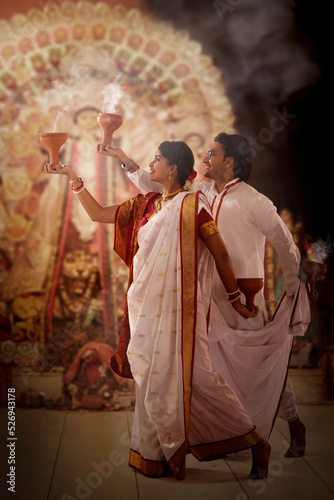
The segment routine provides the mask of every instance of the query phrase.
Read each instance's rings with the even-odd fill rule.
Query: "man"
[[[268,320],[263,290],[255,296],[259,312],[255,318],[247,319],[239,318],[231,306],[216,270],[214,270],[212,293],[213,305],[210,320],[212,334],[211,355],[216,368],[234,389],[255,423],[259,420],[258,427],[265,438],[269,437],[276,416],[289,422],[290,446],[285,456],[297,457],[305,454],[305,428],[298,416],[293,389],[287,377],[287,369],[293,335],[285,335],[285,341],[278,340],[278,335],[282,329],[287,332],[292,321],[283,323],[282,314],[280,324],[273,335],[271,325],[267,326]],[[237,278],[264,278],[264,255],[266,238],[270,241],[278,253],[282,267],[287,297],[293,298],[300,285],[299,272],[300,254],[289,232],[271,201],[246,183],[250,176],[252,165],[252,157],[248,140],[235,134],[219,133],[204,159],[205,167],[204,176],[214,182],[203,182],[194,184],[193,190],[201,190],[208,199],[217,225],[229,252]],[[140,168],[127,158],[120,157],[124,168],[128,170],[130,179],[142,192],[159,191],[160,187],[150,181],[148,172]],[[251,387],[246,388],[246,378],[241,379],[235,367],[247,344],[247,354],[252,360],[252,366],[241,360],[240,369],[246,369],[247,382],[254,377],[254,391],[258,397],[250,397]],[[241,332],[240,346],[235,345],[236,335],[227,335],[227,330]],[[264,398],[264,390],[269,390],[270,405]],[[308,323],[301,323],[304,331]],[[268,359],[272,360],[272,366],[268,366]],[[257,400],[261,391],[262,401]],[[277,356],[278,348],[281,355]]]

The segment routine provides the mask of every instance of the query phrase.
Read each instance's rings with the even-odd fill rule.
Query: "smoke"
[[[120,84],[116,82],[113,82],[106,85],[102,93],[103,97],[103,101],[102,112],[105,113],[116,113],[117,108],[124,94],[124,90]]]
[[[64,112],[68,111],[69,107],[66,105],[65,105],[62,110],[58,112],[54,125],[53,132],[58,132],[58,128],[59,120],[64,116]]]
[[[58,113],[54,127],[55,132],[60,118],[68,111],[73,108],[74,110],[79,108],[85,106],[88,102],[98,108],[104,106],[102,103],[103,95],[107,102],[106,106],[111,107],[112,102],[118,103],[121,96],[121,91],[120,87],[117,83],[117,72],[115,64],[110,55],[106,52],[85,46],[71,50],[62,60],[60,70],[62,76],[62,80],[57,80],[52,82],[52,95],[51,102],[57,102],[61,109]],[[108,93],[113,97],[107,98]],[[74,64],[73,65],[73,61],[78,61]]]
[[[311,250],[314,256],[316,262],[323,264],[324,264],[327,259],[332,252],[332,249],[330,244],[329,243],[318,238],[312,245],[311,243]]]
[[[175,26],[188,32],[191,36],[202,44],[204,51],[212,57],[215,64],[222,70],[222,81],[236,111],[242,112],[245,100],[256,105],[257,110],[255,120],[262,114],[267,117],[267,111],[295,96],[303,89],[313,87],[320,79],[320,69],[312,57],[312,51],[305,37],[295,32],[296,18],[295,3],[289,0],[217,0],[210,2],[199,0],[171,0],[167,2],[158,2],[154,0],[147,0],[147,4],[157,17],[171,20]],[[247,116],[247,124],[252,121]]]
[[[327,169],[328,161],[328,146],[332,141],[330,127],[315,127],[315,123],[323,121],[323,112],[331,101],[332,90],[328,79],[324,78],[326,70],[330,76],[331,59],[329,55],[328,42],[323,33],[330,32],[323,25],[331,19],[328,5],[321,1],[319,5],[301,0],[172,0],[146,0],[147,7],[158,18],[172,23],[173,27],[184,31],[201,44],[203,52],[212,58],[214,65],[221,70],[222,82],[236,118],[234,126],[238,134],[257,137],[260,130],[267,129],[274,109],[281,111],[286,107],[288,113],[296,115],[296,119],[273,138],[257,156],[253,166],[250,182],[254,187],[271,198],[276,205],[286,198],[295,200],[306,217],[309,233],[324,237],[328,232],[328,221],[323,215],[331,213],[331,198],[330,183],[323,183],[323,176],[313,176],[314,158]]]

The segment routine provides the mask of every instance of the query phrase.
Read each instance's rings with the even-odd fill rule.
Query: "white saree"
[[[198,237],[197,217],[202,208],[211,213],[205,197],[201,194],[180,193],[140,229],[138,236],[138,249],[133,260],[133,281],[128,291],[127,298],[130,332],[130,340],[127,352],[132,374],[136,382],[136,404],[130,451],[130,466],[150,476],[161,476],[172,472],[179,479],[184,478],[185,456],[190,450],[199,460],[210,460],[231,452],[249,448],[258,442],[261,437],[233,391],[213,368],[209,354],[207,334],[207,316],[209,309],[211,292],[212,258],[204,243]]]

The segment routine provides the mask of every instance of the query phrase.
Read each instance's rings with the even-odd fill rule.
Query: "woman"
[[[45,164],[46,173],[60,173],[68,176],[74,192],[93,221],[115,223],[115,250],[131,269],[124,319],[119,348],[111,363],[113,370],[136,381],[136,406],[131,441],[130,466],[149,476],[163,476],[172,472],[177,479],[184,479],[186,454],[190,451],[198,460],[210,460],[250,447],[254,458],[250,478],[257,479],[266,477],[271,446],[263,440],[233,391],[214,370],[208,353],[207,332],[213,259],[230,298],[231,306],[245,318],[255,315],[257,311],[251,311],[241,304],[236,280],[226,248],[213,221],[206,198],[200,193],[188,193],[186,189],[196,174],[193,170],[194,160],[192,152],[184,142],[162,142],[150,167],[151,180],[162,183],[165,192],[140,195],[118,206],[102,207],[88,192],[83,182],[70,167],[56,164]],[[104,145],[97,145],[98,153],[113,156],[132,164],[123,152]]]

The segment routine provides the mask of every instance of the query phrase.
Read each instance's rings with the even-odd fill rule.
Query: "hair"
[[[162,155],[167,159],[169,164],[172,165],[177,164],[177,169],[178,177],[181,185],[184,185],[188,177],[193,170],[194,164],[194,156],[190,148],[185,142],[181,141],[165,141],[159,145],[159,149]]]
[[[235,177],[239,177],[242,181],[246,181],[249,179],[251,171],[253,158],[249,142],[245,137],[234,134],[219,133],[215,138],[214,141],[219,143],[223,145],[227,157],[228,156],[233,157],[234,161],[233,168],[233,172]]]

